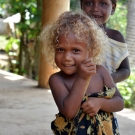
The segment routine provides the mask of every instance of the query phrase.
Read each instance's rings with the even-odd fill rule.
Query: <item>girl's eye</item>
[[[100,3],[102,6],[107,5],[105,2],[102,2]]]
[[[72,51],[76,53],[80,51],[81,50],[75,49]]]
[[[86,2],[85,0],[85,4],[88,5],[92,5],[94,3],[92,2],[87,0]]]
[[[61,48],[56,48],[56,51],[63,52],[61,51],[65,51]]]
[[[93,3],[89,1],[88,2],[87,0],[86,5],[93,5]]]

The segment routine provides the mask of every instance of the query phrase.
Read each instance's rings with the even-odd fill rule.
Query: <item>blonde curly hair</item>
[[[75,36],[78,42],[82,42],[86,43],[87,47],[87,48],[92,55],[92,57],[94,63],[99,65],[103,62],[105,58],[105,54],[107,39],[108,39],[105,34],[103,30],[97,25],[95,21],[88,17],[85,13],[81,12],[82,13],[76,12],[68,11],[66,12],[65,12],[59,16],[58,20],[51,25],[46,26],[42,31],[39,37],[40,41],[42,41],[42,45],[43,49],[42,50],[45,55],[46,55],[46,59],[52,63],[54,67],[58,67],[55,64],[54,58],[55,56],[55,49],[56,47],[59,43],[59,35],[61,34],[65,34],[65,35],[70,32],[74,33]]]

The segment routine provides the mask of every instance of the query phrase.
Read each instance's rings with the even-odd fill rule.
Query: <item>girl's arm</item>
[[[81,102],[89,84],[90,79],[91,75],[96,73],[96,68],[95,64],[90,60],[92,59],[87,59],[83,61],[82,61],[79,66],[76,75],[75,81],[73,83],[71,90],[68,90],[65,85],[63,79],[62,72],[57,73],[51,76],[49,80],[49,84],[52,92],[52,94],[60,112],[66,117],[70,119],[72,119],[75,115],[79,109],[81,104]],[[64,74],[64,76],[72,76],[74,75],[69,75]],[[72,77],[71,79],[73,80]]]
[[[119,67],[116,71],[115,73],[111,74],[113,79],[114,83],[117,83],[122,81],[126,79],[130,76],[130,67],[128,57],[126,57],[122,62]],[[113,36],[109,37],[112,38],[112,39],[117,41],[120,42],[125,43],[125,41],[124,37],[119,31],[115,30],[113,30]]]
[[[126,79],[130,76],[130,69],[128,57],[124,59],[117,70],[116,71],[115,73],[111,74],[112,77],[114,81],[114,83],[117,83],[122,81]]]
[[[101,110],[108,112],[114,112],[122,110],[124,107],[124,102],[122,97],[120,93],[114,83],[111,76],[108,71],[107,69],[102,66],[100,66],[100,69],[99,69],[102,74],[102,77],[104,85],[108,87],[108,88],[115,87],[116,87],[116,91],[114,95],[111,99],[100,98],[96,98],[90,97],[88,101],[84,103],[83,103],[82,107],[84,112],[90,115],[91,116],[95,116],[93,115],[97,114],[98,111]]]

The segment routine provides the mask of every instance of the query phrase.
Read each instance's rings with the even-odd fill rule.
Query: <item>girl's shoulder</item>
[[[107,68],[102,65],[96,65],[97,70],[100,70],[105,69]]]
[[[96,66],[97,72],[97,73],[102,75],[103,74],[109,73],[107,68],[102,65],[98,65]]]
[[[59,81],[62,81],[62,79],[63,81],[62,76],[60,72],[57,72],[53,74],[49,77],[49,84],[54,83],[55,81],[55,83]]]
[[[108,28],[107,29],[107,35],[109,38],[122,43],[126,43],[125,42],[124,36],[121,34],[122,33],[117,30],[112,29]]]

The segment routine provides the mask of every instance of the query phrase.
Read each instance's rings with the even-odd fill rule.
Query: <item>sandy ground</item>
[[[29,79],[27,79],[21,76],[16,75],[0,70],[0,135],[52,135],[52,133],[50,127],[50,123],[55,117],[55,115],[58,111],[51,94],[49,90],[37,88],[37,82]],[[135,133],[135,112],[132,110],[128,109],[124,109],[123,111],[117,113],[117,116],[119,124],[121,135],[134,135]]]

